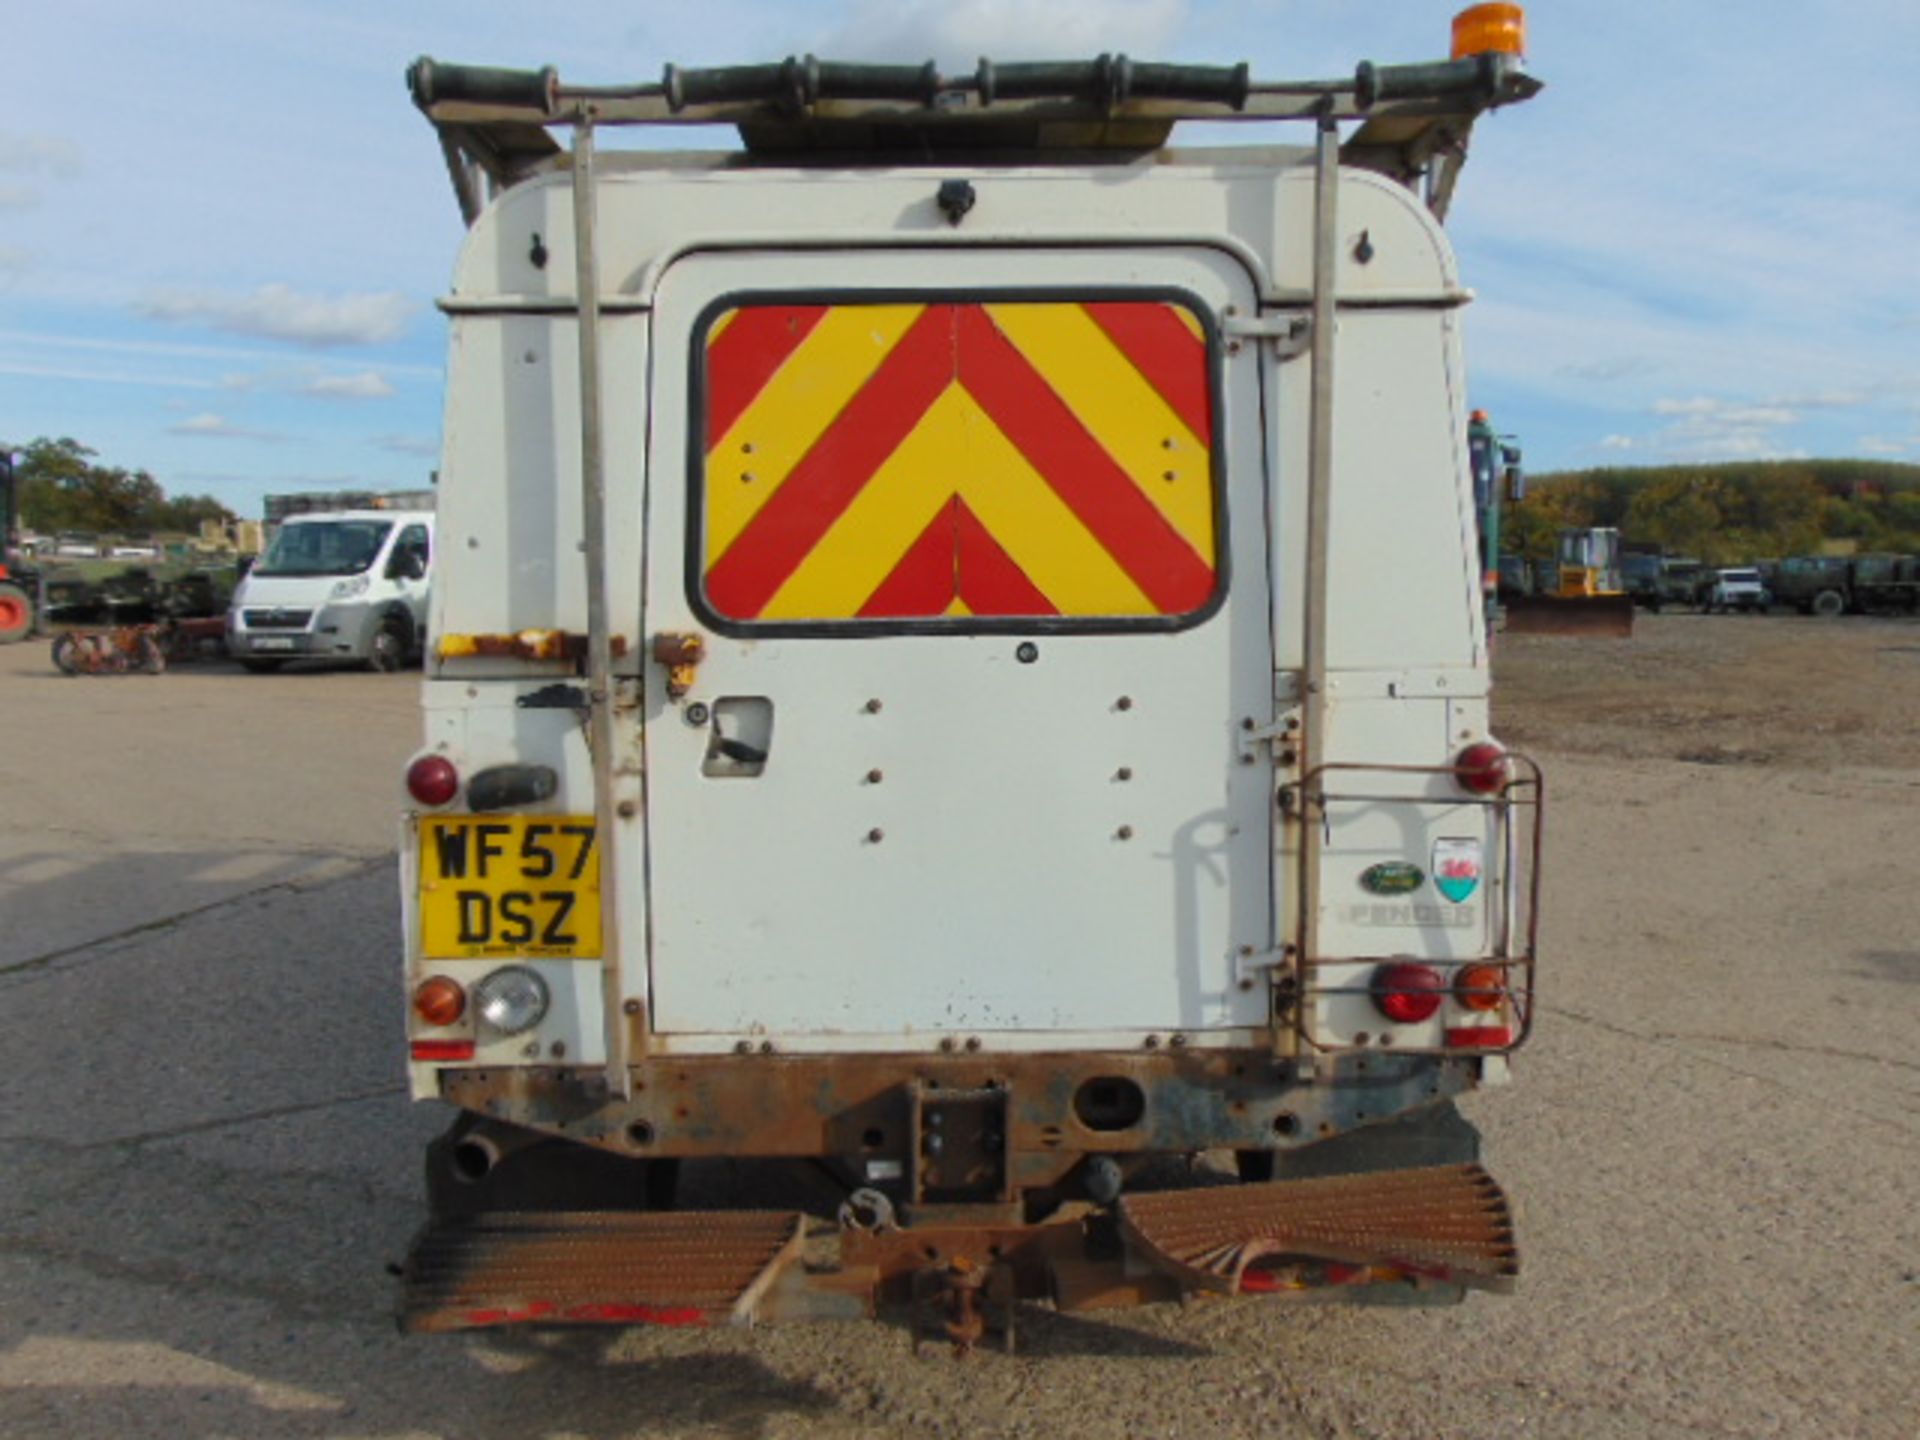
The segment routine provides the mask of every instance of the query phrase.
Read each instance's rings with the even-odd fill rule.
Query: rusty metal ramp
[[[1382,1267],[1401,1277],[1505,1292],[1512,1289],[1519,1268],[1510,1207],[1498,1184],[1476,1163],[1334,1177],[1127,1195],[1116,1207],[1122,1233],[1130,1245],[1158,1268],[1191,1288],[1232,1294],[1270,1288],[1257,1282],[1267,1264],[1298,1257],[1356,1267]]]
[[[403,1270],[402,1328],[419,1333],[526,1323],[701,1325],[750,1322],[760,1299],[801,1251],[806,1221],[800,1214],[765,1212],[655,1212],[498,1212],[432,1225],[417,1240]]]

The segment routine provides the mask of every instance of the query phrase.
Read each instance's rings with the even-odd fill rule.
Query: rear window
[[[729,299],[708,312],[694,339],[697,373],[688,576],[693,604],[720,629],[836,633],[869,629],[1169,628],[1198,621],[1218,603],[1222,518],[1214,443],[1214,339],[1197,306],[1181,297],[837,299],[783,296]]]

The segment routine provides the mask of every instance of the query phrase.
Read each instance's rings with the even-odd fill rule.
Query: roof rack
[[[1428,205],[1443,218],[1472,123],[1483,111],[1530,98],[1542,87],[1515,54],[1492,51],[1447,61],[1401,65],[1359,64],[1351,77],[1323,80],[1257,80],[1247,67],[1162,64],[1104,54],[1090,61],[997,63],[983,58],[969,76],[943,76],[932,61],[920,66],[837,62],[806,56],[765,64],[689,69],[668,64],[658,82],[608,86],[570,86],[553,69],[515,70],[449,64],[421,56],[407,71],[409,91],[439,133],[463,217],[471,225],[488,197],[531,176],[562,149],[547,128],[575,124],[590,113],[595,125],[734,124],[746,149],[743,163],[855,157],[882,164],[910,155],[923,160],[1031,157],[1034,151],[1136,154],[1162,147],[1177,121],[1363,121],[1342,147],[1341,160],[1423,189]]]

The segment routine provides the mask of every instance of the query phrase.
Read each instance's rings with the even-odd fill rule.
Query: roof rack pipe
[[[408,70],[408,85],[417,106],[438,120],[470,118],[445,111],[471,108],[525,112],[546,124],[563,123],[573,105],[603,101],[599,124],[719,121],[736,118],[736,108],[762,106],[797,114],[822,101],[894,102],[917,110],[970,101],[981,108],[1021,101],[1090,105],[1101,108],[1142,107],[1153,113],[1192,118],[1311,119],[1319,113],[1319,100],[1338,99],[1337,119],[1361,118],[1375,106],[1460,103],[1469,111],[1528,98],[1542,87],[1512,54],[1488,53],[1453,61],[1383,66],[1363,61],[1350,79],[1255,80],[1245,64],[1227,67],[1137,62],[1124,55],[1104,55],[1089,61],[996,63],[983,58],[970,76],[943,77],[931,61],[917,66],[825,61],[809,55],[766,64],[689,69],[668,65],[660,82],[599,86],[564,85],[553,67],[524,71],[452,64],[421,56]],[[1252,103],[1285,96],[1310,102],[1296,106]]]

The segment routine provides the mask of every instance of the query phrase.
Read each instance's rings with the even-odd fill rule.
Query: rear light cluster
[[[422,806],[437,808],[447,805],[458,796],[461,783],[459,774],[454,764],[442,755],[429,754],[414,760],[407,770],[405,781],[407,792]]]
[[[1484,1014],[1499,1010],[1507,998],[1508,985],[1503,967],[1490,964],[1470,964],[1459,969],[1450,983],[1436,967],[1409,962],[1391,962],[1375,968],[1369,987],[1375,1006],[1386,1018],[1400,1024],[1420,1023],[1432,1018],[1449,996],[1465,1009]],[[1511,1030],[1504,1026],[1478,1025],[1448,1029],[1447,1045],[1463,1047],[1503,1047],[1511,1042]]]
[[[1469,793],[1482,796],[1498,794],[1506,788],[1511,778],[1511,763],[1507,751],[1495,741],[1481,741],[1467,747],[1455,758],[1452,769],[1458,784]]]

